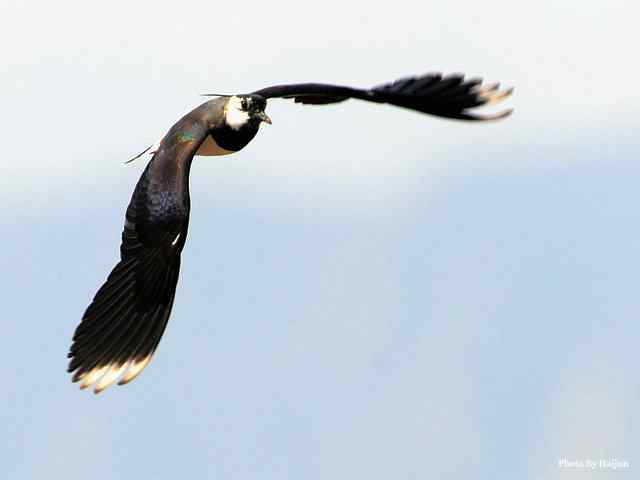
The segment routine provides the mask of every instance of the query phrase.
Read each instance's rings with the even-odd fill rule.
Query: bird
[[[366,89],[318,83],[285,84],[260,89],[247,94],[204,94],[211,98],[185,115],[173,125],[159,141],[132,159],[148,153],[151,157],[136,185],[126,210],[119,260],[91,301],[74,333],[69,353],[68,373],[72,373],[72,382],[79,382],[81,390],[94,385],[94,392],[98,394],[117,381],[119,385],[127,384],[142,372],[154,356],[170,316],[176,293],[182,252],[187,238],[190,212],[189,175],[193,156],[218,156],[238,152],[254,139],[262,123],[273,123],[265,111],[269,99],[293,99],[296,104],[329,105],[353,99],[395,106],[438,117],[479,122],[502,119],[512,113],[511,109],[492,114],[478,114],[476,108],[502,101],[512,93],[513,88],[501,89],[499,83],[484,84],[481,78],[467,78],[462,74],[428,73],[404,78]]]

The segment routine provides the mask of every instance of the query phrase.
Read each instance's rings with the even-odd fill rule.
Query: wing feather
[[[179,274],[180,258],[188,227],[188,199],[178,207],[174,205],[166,206],[170,214],[151,210],[161,203],[149,198],[148,166],[136,187],[127,211],[121,246],[121,260],[113,269],[88,306],[75,332],[69,354],[70,361],[68,371],[74,374],[71,381],[79,382],[82,389],[94,384],[98,394],[120,378],[120,383],[126,383],[132,380],[145,368],[156,349],[166,327],[173,304]]]
[[[368,89],[359,89],[343,86],[314,83],[279,85],[258,90],[252,93],[268,98],[293,98],[296,103],[322,105],[336,103],[352,98],[378,103],[384,103],[401,107],[424,113],[447,118],[479,121],[492,120],[508,116],[512,110],[505,110],[491,115],[480,115],[470,110],[486,105],[492,104],[502,100],[510,95],[514,89],[499,90],[491,84],[488,88],[482,88],[482,80],[478,78],[465,79],[465,75],[459,74],[443,75],[439,73],[430,73],[420,76],[403,78]]]

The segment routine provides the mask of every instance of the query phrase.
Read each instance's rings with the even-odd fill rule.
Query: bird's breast
[[[194,155],[205,156],[216,156],[227,155],[235,152],[223,148],[218,145],[210,134],[209,134]]]

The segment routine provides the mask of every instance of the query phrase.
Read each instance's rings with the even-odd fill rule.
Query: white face
[[[249,118],[249,112],[242,107],[243,99],[236,96],[231,96],[229,99],[225,108],[225,115],[226,123],[233,129],[238,130],[248,122]]]

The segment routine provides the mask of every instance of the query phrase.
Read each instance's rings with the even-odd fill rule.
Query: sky
[[[0,0],[0,29],[3,155],[0,165],[0,234],[3,238],[0,373],[5,385],[0,400],[0,463],[8,479],[219,478],[516,479],[636,479],[640,462],[638,353],[640,303],[637,290],[640,255],[638,96],[637,23],[640,7],[631,1],[441,2],[346,3],[329,0],[316,9],[296,2],[263,2],[254,6],[209,2],[46,2]],[[116,263],[125,208],[146,160],[122,164],[158,138],[208,92],[246,92],[277,83],[312,81],[367,86],[426,71],[461,72],[517,88],[508,103],[516,112],[503,122],[473,125],[355,101],[322,108],[272,100],[266,110],[273,120],[244,150],[232,156],[195,158],[191,178],[191,220],[172,317],[152,363],[133,383],[96,395],[72,385],[65,369],[71,336],[88,302]],[[599,461],[619,461],[616,470]]]

